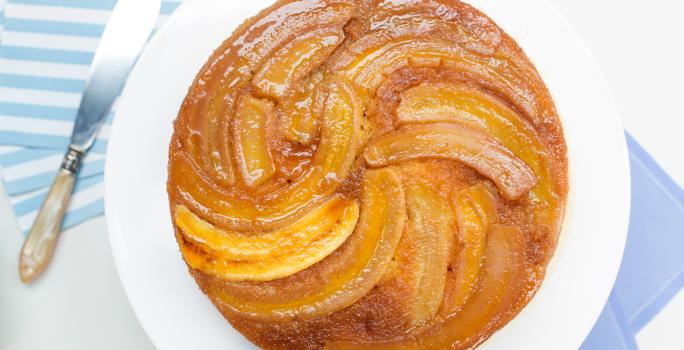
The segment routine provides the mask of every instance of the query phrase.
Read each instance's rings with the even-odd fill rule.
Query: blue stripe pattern
[[[62,225],[62,229],[68,229],[91,218],[99,216],[104,212],[104,202],[101,197],[88,204],[74,210],[70,210],[65,219]],[[35,212],[39,208],[47,194],[47,189],[37,192],[38,193],[17,203],[13,207],[15,214],[18,217]],[[87,177],[79,180],[75,187],[74,192],[78,193],[99,184],[104,180],[102,175]],[[24,227],[19,229],[21,229],[22,233],[27,234],[31,227]]]
[[[85,81],[81,80],[45,77],[32,76],[9,74],[4,74],[0,73],[0,86],[16,88],[31,89],[46,90],[78,93],[82,92],[85,85]]]
[[[161,6],[160,13],[160,14],[165,15],[169,15],[178,7],[178,3],[170,2],[163,2]]]
[[[56,164],[46,172],[37,172],[31,175],[11,181],[5,180],[5,190],[10,196],[17,195],[47,187],[52,183],[55,175]],[[24,148],[12,152],[0,155],[0,162],[5,168],[5,172],[11,171],[12,167],[21,165],[25,163],[39,161],[46,158],[54,159],[62,156],[63,152],[48,149]],[[92,161],[89,159],[94,156],[89,155],[86,158],[83,166],[79,174],[79,179],[103,174],[104,169],[104,160],[101,159]]]
[[[98,199],[98,200],[88,205],[72,211],[70,211],[68,216],[66,216],[64,221],[62,225],[62,229],[66,230],[79,224],[89,219],[96,217],[101,216],[104,211],[104,199]],[[25,234],[29,233],[26,230]]]
[[[2,34],[4,30],[3,28],[4,26],[4,21],[5,13],[4,15],[5,9],[5,0],[0,0],[0,43],[2,43]]]
[[[53,34],[79,36],[98,38],[102,35],[104,29],[104,25],[76,23],[61,22],[57,21],[31,20],[7,18],[5,21],[5,30],[12,31],[34,33]]]
[[[14,213],[19,217],[36,211],[42,203],[47,193],[47,188],[13,205]],[[103,175],[97,175],[78,181],[75,186],[74,191],[76,193],[94,186],[102,182],[103,178]]]
[[[62,50],[43,48],[31,48],[7,45],[3,45],[0,53],[3,58],[22,60],[40,61],[43,62],[60,63],[86,65],[90,65],[95,54],[88,52]]]
[[[16,151],[6,154],[0,155],[0,164],[6,167],[32,161],[38,159],[43,158],[57,154],[54,150],[42,149],[30,149],[20,149]]]
[[[68,108],[51,106],[35,105],[20,103],[4,102],[0,102],[0,110],[2,114],[16,116],[51,120],[70,121],[74,120],[77,112],[76,108]]]
[[[17,195],[50,186],[56,174],[55,170],[50,171],[12,181],[5,182],[5,186],[6,192],[10,195]],[[104,160],[100,160],[92,162],[85,163],[80,171],[78,175],[79,180],[102,174],[104,170]]]
[[[9,3],[37,5],[60,6],[65,7],[81,8],[96,9],[111,10],[114,6],[116,4],[116,0],[8,0]]]
[[[70,136],[60,136],[40,134],[29,133],[9,131],[0,131],[0,135],[1,143],[28,147],[47,148],[63,150],[66,150],[70,142]],[[107,141],[101,139],[97,139],[90,151],[94,152],[105,153],[106,151]]]
[[[11,4],[28,5],[36,16],[31,19],[31,12],[24,11],[21,16],[14,16],[11,10],[8,14],[0,5],[0,26],[4,27],[4,35],[0,37],[0,59],[11,61],[22,69],[16,72],[4,70],[0,71],[0,89],[19,89],[14,93],[20,98],[12,99],[0,94],[0,116],[31,119],[32,123],[41,122],[72,122],[77,114],[76,107],[52,106],[56,103],[63,105],[58,99],[60,93],[80,95],[86,85],[83,75],[84,68],[90,65],[94,56],[91,44],[81,50],[73,45],[80,38],[86,43],[91,43],[102,35],[105,25],[65,20],[57,15],[61,11],[84,9],[109,11],[115,6],[117,0],[6,0]],[[51,164],[63,154],[69,142],[69,136],[40,133],[28,126],[0,124],[0,145],[22,146],[18,150],[0,155],[0,167],[5,169],[6,174],[12,174],[12,181],[4,181],[4,188],[14,203],[13,207],[18,218],[37,211],[47,190],[55,175],[56,165]],[[104,159],[87,160],[79,174],[79,179],[74,194],[103,183]],[[100,196],[69,212],[64,223],[65,229],[88,219],[103,214],[103,202]],[[159,14],[168,15],[179,5],[179,1],[163,1]],[[106,138],[97,138],[91,153],[105,153],[107,145]],[[59,64],[73,65],[76,76],[60,70]],[[47,10],[56,15],[51,19],[40,13],[42,6],[51,6]],[[12,45],[2,45],[2,39],[13,36]],[[109,114],[106,124],[111,124],[113,113]],[[39,65],[44,62],[53,66],[46,66],[44,71]],[[31,98],[30,91],[35,91],[36,102]],[[30,34],[31,40],[24,40],[24,34]],[[29,227],[21,227],[21,231],[26,232]],[[59,40],[69,41],[62,44]],[[26,226],[25,219],[21,224]]]

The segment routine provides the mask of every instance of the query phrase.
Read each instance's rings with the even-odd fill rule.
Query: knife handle
[[[64,158],[63,162],[39,211],[21,251],[19,261],[19,272],[22,282],[26,284],[31,282],[42,273],[49,263],[56,245],[62,222],[70,201],[76,178],[84,153],[70,147]]]

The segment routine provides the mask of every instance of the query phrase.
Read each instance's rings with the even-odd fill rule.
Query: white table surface
[[[16,227],[4,191],[0,189],[0,349],[71,349],[154,349],[129,306],[114,267],[103,217],[95,219],[64,232],[50,268],[43,277],[29,287],[21,285],[17,273],[17,258],[23,239]],[[610,86],[626,127],[680,185],[684,186],[684,136],[684,109],[680,107],[684,96],[684,79],[684,2],[673,0],[654,0],[647,2],[635,0],[551,0],[575,28],[595,57]],[[684,349],[684,334],[680,331],[684,321],[684,292],[681,292],[657,317],[638,334],[637,343],[641,349]]]

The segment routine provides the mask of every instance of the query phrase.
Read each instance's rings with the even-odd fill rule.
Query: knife
[[[22,282],[28,284],[41,274],[48,265],[57,242],[63,219],[68,207],[75,182],[83,158],[93,144],[97,135],[109,112],[114,101],[121,91],[131,68],[153,29],[161,6],[161,0],[119,0],[113,10],[104,31],[94,58],[89,78],[84,91],[73,129],[70,144],[54,181],[40,209],[22,248],[19,259],[19,272]]]

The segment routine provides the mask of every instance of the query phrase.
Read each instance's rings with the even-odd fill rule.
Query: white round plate
[[[123,286],[141,323],[158,349],[246,349],[254,347],[229,325],[196,286],[183,262],[173,234],[166,193],[167,153],[174,118],[192,80],[210,54],[242,21],[271,4],[269,0],[232,1],[220,0],[202,0],[183,3],[153,39],[136,65],[120,100],[109,143],[105,175],[107,221],[113,253]],[[483,349],[577,349],[589,332],[603,308],[615,279],[625,244],[628,221],[630,194],[628,161],[623,130],[609,92],[594,62],[577,36],[555,9],[546,0],[469,0],[472,4],[490,16],[520,44],[536,65],[556,101],[564,126],[569,149],[571,194],[561,240],[541,290],[521,314],[483,345]]]

